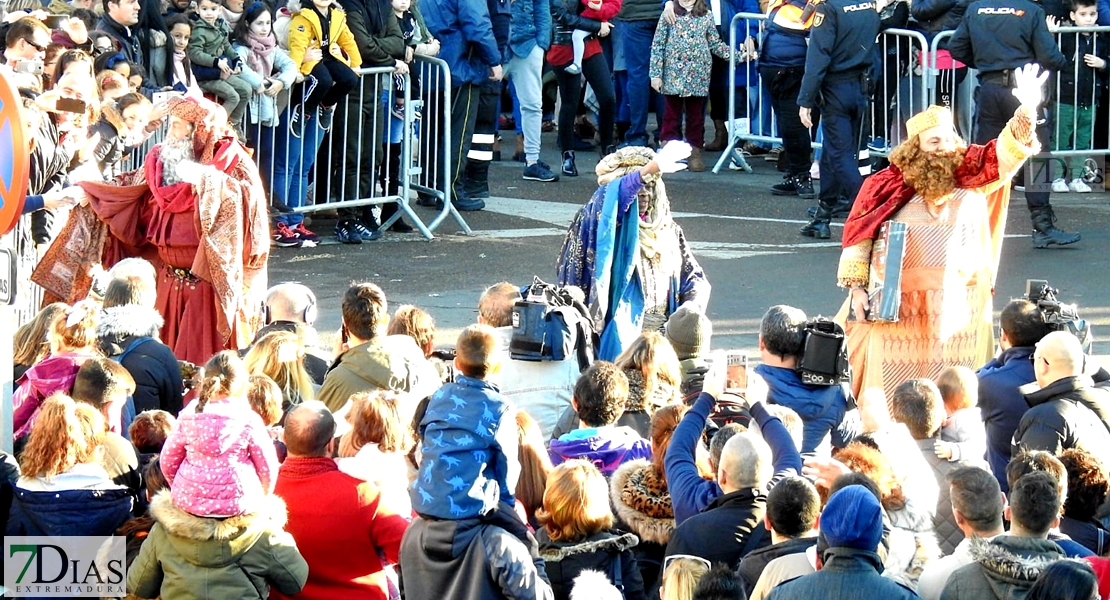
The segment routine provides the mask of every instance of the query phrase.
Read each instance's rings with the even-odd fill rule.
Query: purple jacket
[[[650,443],[640,437],[635,431],[628,427],[614,427],[606,429],[580,429],[570,432],[551,442],[549,448],[549,453],[553,464],[558,465],[570,459],[585,459],[594,464],[607,478],[623,463],[637,459],[651,459],[652,453]]]
[[[91,356],[77,353],[61,353],[48,356],[33,366],[20,377],[13,398],[13,429],[16,439],[26,436],[45,399],[56,392],[70,393],[78,370]]]

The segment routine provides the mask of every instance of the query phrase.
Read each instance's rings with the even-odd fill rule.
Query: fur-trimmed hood
[[[541,534],[539,555],[547,562],[551,563],[560,562],[572,556],[596,553],[616,554],[634,548],[640,542],[636,535],[628,533],[618,535],[606,533],[601,533],[581,542],[574,543],[554,542],[547,539],[546,535]]]
[[[659,491],[646,484],[658,478],[651,463],[643,458],[622,464],[612,475],[610,481],[610,497],[619,519],[632,531],[645,541],[666,545],[676,527],[669,493],[665,485]],[[652,506],[658,510],[652,510],[653,516],[642,509]]]
[[[199,517],[178,508],[172,501],[169,490],[157,493],[151,502],[150,513],[157,523],[166,530],[170,544],[188,561],[200,567],[217,568],[233,564],[244,554],[264,535],[284,528],[287,517],[286,507],[281,498],[271,495],[265,496],[260,511],[223,519]]]
[[[1001,535],[988,542],[980,538],[975,538],[971,541],[970,552],[972,559],[979,564],[996,597],[1001,599],[1016,598],[1015,589],[1028,589],[1048,565],[1065,557],[1061,548],[1052,541],[1008,535]]]
[[[101,311],[100,319],[97,329],[97,335],[102,341],[117,344],[128,337],[139,337],[148,336],[157,338],[164,322],[162,317],[155,309],[136,305],[125,305],[106,308]]]

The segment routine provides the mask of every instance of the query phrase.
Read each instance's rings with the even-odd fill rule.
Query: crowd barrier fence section
[[[451,74],[448,65],[438,58],[417,56],[409,74],[396,75],[391,67],[356,69],[360,82],[336,107],[330,131],[318,128],[318,114],[290,126],[290,106],[300,105],[312,90],[300,84],[280,92],[276,99],[277,113],[271,123],[263,123],[248,109],[243,125],[246,145],[251,149],[274,215],[353,209],[395,202],[400,210],[380,224],[383,231],[403,216],[429,241],[433,231],[451,215],[465,234],[473,233],[450,201],[449,172],[437,167],[450,161]],[[165,140],[164,127],[159,129],[131,152],[121,165],[121,173],[141,167],[151,148]],[[427,225],[409,204],[410,191],[438,203],[443,207]]]
[[[921,32],[907,29],[888,29],[880,34],[877,44],[876,69],[869,117],[865,117],[861,138],[872,157],[884,157],[905,138],[905,123],[911,116],[933,104],[948,106],[953,110],[958,132],[964,140],[973,140],[977,74],[975,70],[952,59],[946,48],[954,31],[941,31],[930,40]],[[729,143],[712,169],[715,174],[726,166],[750,172],[742,147],[749,142],[765,146],[781,144],[767,90],[758,76],[758,61],[740,62],[739,51],[751,36],[757,48],[762,47],[767,21],[766,15],[755,13],[739,13],[730,21],[729,34],[731,57],[729,63]],[[1047,85],[1048,112],[1052,120],[1053,140],[1041,140],[1045,152],[1064,161],[1070,157],[1087,158],[1083,167],[1087,173],[1102,168],[1087,156],[1110,152],[1110,147],[1096,148],[1097,133],[1087,122],[1096,112],[1081,109],[1099,106],[1100,92],[1106,94],[1095,75],[1095,84],[1076,93],[1069,90],[1061,74],[1056,74]],[[1060,27],[1051,29],[1058,43],[1080,40],[1079,36],[1095,33],[1110,35],[1110,27]],[[1072,63],[1071,81],[1078,81],[1083,69],[1088,69],[1080,55]],[[821,149],[819,138],[812,147]]]

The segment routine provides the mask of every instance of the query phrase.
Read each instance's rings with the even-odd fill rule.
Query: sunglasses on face
[[[23,41],[34,48],[39,52],[44,52],[47,50],[47,46],[43,45],[40,45],[31,39],[27,38],[24,38]]]

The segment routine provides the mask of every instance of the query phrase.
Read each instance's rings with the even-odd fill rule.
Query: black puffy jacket
[[[917,29],[923,32],[930,43],[938,33],[948,30],[954,31],[959,25],[967,8],[969,0],[913,0],[910,4],[910,13],[917,25]],[[947,41],[942,41],[940,46],[943,50],[947,45]]]
[[[555,600],[567,600],[574,585],[574,580],[585,569],[600,571],[622,590],[625,600],[641,600],[645,598],[644,586],[633,550],[639,539],[632,533],[617,534],[603,531],[584,539],[573,542],[552,542],[544,529],[537,532],[537,539],[554,595]]]
[[[108,358],[120,357],[134,341],[142,337],[155,338],[135,347],[121,362],[135,380],[136,390],[132,396],[136,414],[146,410],[162,409],[176,416],[182,407],[183,385],[180,367],[177,359],[170,348],[161,342],[158,337],[163,320],[156,310],[135,305],[128,305],[103,309],[97,331],[101,349]]]

